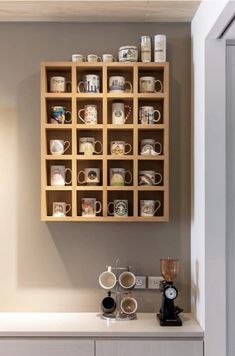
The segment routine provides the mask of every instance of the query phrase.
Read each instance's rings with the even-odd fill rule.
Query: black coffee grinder
[[[157,315],[159,319],[161,326],[182,326],[182,322],[178,315],[184,310],[174,305],[174,301],[178,295],[178,289],[174,286],[173,282],[179,272],[179,261],[176,259],[170,259],[169,257],[166,259],[161,259],[160,262],[161,273],[164,279],[161,283],[162,300],[162,304],[160,310],[160,311]]]

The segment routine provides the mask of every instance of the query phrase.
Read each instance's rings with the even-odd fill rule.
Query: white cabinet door
[[[0,339],[0,356],[94,356],[94,340],[85,340],[63,339],[60,338],[56,339],[16,339],[13,338],[9,339]]]
[[[157,340],[117,340],[103,340],[96,342],[96,356],[203,356],[203,341],[191,341],[183,340],[185,341]]]

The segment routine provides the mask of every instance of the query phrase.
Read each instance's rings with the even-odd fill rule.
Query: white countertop
[[[146,337],[163,338],[168,337],[186,338],[184,337],[202,338],[204,334],[198,323],[193,318],[191,314],[184,313],[180,315],[183,322],[183,327],[161,327],[156,317],[156,314],[150,313],[138,313],[137,320],[127,321],[104,320],[100,318],[99,313],[0,313],[0,337],[95,337]]]

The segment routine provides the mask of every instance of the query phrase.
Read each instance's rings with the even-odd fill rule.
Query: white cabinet
[[[60,338],[43,339],[37,338],[28,338],[24,339],[18,338],[12,338],[8,339],[0,339],[0,356],[94,356],[94,340],[78,340],[67,338],[68,339]]]
[[[203,341],[199,340],[161,340],[102,340],[96,342],[96,356],[203,356]]]

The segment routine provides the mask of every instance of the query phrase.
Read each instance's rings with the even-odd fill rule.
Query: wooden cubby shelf
[[[65,62],[42,62],[41,67],[41,221],[86,222],[167,222],[169,218],[169,63],[154,63],[128,62],[124,63],[116,62],[79,63]],[[100,91],[96,93],[81,93],[77,91],[78,83],[82,81],[84,76],[89,74],[99,75],[100,83]],[[154,77],[162,82],[163,91],[159,93],[139,93],[139,79],[143,76],[150,76]],[[126,80],[131,82],[133,88],[132,92],[117,93],[109,92],[109,76],[124,76]],[[112,124],[112,107],[113,103],[121,103],[131,108],[128,120],[122,125]],[[158,121],[153,124],[139,124],[139,111],[141,106],[151,106],[160,112]],[[84,208],[81,203],[83,198],[94,198],[101,203],[102,210],[95,216],[81,216]],[[108,207],[109,203],[119,199],[128,201],[128,216],[123,217],[111,216]],[[160,206],[154,216],[146,217],[140,214],[140,200],[154,200],[160,202]],[[86,105],[97,105],[97,123],[93,125],[83,123],[83,116],[78,115]],[[141,155],[141,140],[152,139],[159,143],[162,150],[155,155]],[[97,142],[96,153],[89,155],[82,154],[79,145],[79,140],[87,137],[101,142],[102,146]],[[67,92],[50,93],[50,79],[55,76],[64,77],[68,83]],[[159,185],[138,185],[143,177],[139,177],[140,171],[156,171],[160,177]],[[128,178],[124,186],[114,186],[110,176],[110,169],[121,168],[126,171]],[[56,168],[52,166],[62,166],[67,180],[64,186],[58,186],[51,185],[51,172]],[[51,122],[51,109],[57,106],[63,108],[70,118],[61,123]],[[109,144],[114,141],[123,141],[129,145],[129,151],[124,155],[114,155]],[[93,169],[101,176],[95,185],[87,185],[80,177],[84,177],[88,169]],[[55,144],[54,140],[67,141],[68,149],[62,154],[51,154],[51,146]],[[53,216],[53,203],[63,203],[69,209],[66,216]],[[129,181],[129,171],[132,175]]]

